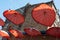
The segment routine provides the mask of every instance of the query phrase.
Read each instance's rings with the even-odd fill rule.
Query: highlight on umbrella
[[[24,36],[22,32],[20,31],[11,29],[11,30],[8,31],[16,38],[23,38]]]
[[[0,30],[0,36],[1,36],[5,38],[10,38],[9,34],[5,31],[4,30]]]

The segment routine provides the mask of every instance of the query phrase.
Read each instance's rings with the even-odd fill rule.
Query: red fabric
[[[53,27],[51,28],[46,31],[47,35],[50,35],[55,37],[59,37],[60,39],[60,28],[58,27]]]
[[[6,32],[2,30],[0,30],[0,36],[4,37],[5,38],[10,38],[9,34]]]
[[[4,11],[3,15],[10,21],[17,25],[22,24],[24,21],[24,16],[18,12],[14,10],[8,10]]]
[[[14,37],[19,38],[23,38],[25,36],[22,34],[23,33],[17,30],[9,30],[9,31]]]
[[[36,36],[41,35],[40,31],[37,30],[32,28],[25,28],[24,30],[28,35],[32,36]]]
[[[49,26],[50,26],[54,23],[56,14],[55,15],[55,10],[54,12],[53,7],[52,9],[49,5],[45,4],[42,4],[36,7],[32,10],[32,16],[35,21],[48,27]]]
[[[0,26],[4,26],[5,22],[0,18]]]

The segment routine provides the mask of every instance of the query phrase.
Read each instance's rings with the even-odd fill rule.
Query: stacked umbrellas
[[[55,17],[56,17],[56,14],[53,8],[48,5],[43,3],[43,4],[41,4],[33,8],[32,10],[32,13],[31,13],[33,18],[38,23],[45,26],[50,26],[51,27],[51,26],[54,22],[56,18]],[[25,19],[24,16],[22,14],[14,10],[6,10],[6,11],[4,11],[3,15],[4,15],[4,17],[6,17],[10,21],[16,25],[19,25],[24,23]],[[41,35],[40,31],[37,30],[33,28],[26,28],[24,30],[29,36],[34,37],[35,36]],[[53,28],[49,29],[46,32],[47,35],[55,36],[55,37],[60,37],[60,33],[57,33],[60,32],[59,30],[60,30],[60,28],[54,27]],[[15,38],[24,38],[24,36],[21,31],[19,31],[14,29],[11,29],[9,31]],[[10,37],[9,34],[7,32],[5,32],[6,31],[0,30],[0,36],[3,36],[3,37],[8,38]],[[2,19],[0,19],[0,24],[1,26],[4,26],[5,23],[4,22]],[[57,31],[59,31],[57,32]],[[53,32],[51,33],[51,32]],[[3,35],[4,34],[4,35]],[[56,34],[56,35],[55,35]]]
[[[23,23],[24,21],[24,16],[18,12],[14,10],[7,10],[3,12],[4,17],[5,17],[14,24],[17,25],[19,25]],[[8,29],[8,32],[14,36],[16,38],[20,38],[21,40],[24,36],[21,31],[20,31],[13,29]]]
[[[0,30],[0,36],[1,36],[5,38],[9,38],[10,37],[8,33],[6,31],[2,30]],[[4,26],[5,24],[5,23],[0,17],[0,26]]]
[[[16,25],[22,24],[24,21],[24,16],[20,14],[20,13],[14,10],[7,10],[5,11],[4,11],[3,15],[10,21]],[[23,32],[20,32],[17,30],[12,29],[8,31],[16,38],[23,38],[25,36],[21,33]],[[26,32],[30,32],[26,34],[30,35],[28,34],[31,32],[30,36],[37,36],[41,34],[40,32],[34,29],[31,30],[31,27],[30,29],[28,28],[23,30]],[[37,32],[36,33],[36,34],[33,33]],[[29,30],[28,31],[28,29],[29,29]],[[30,30],[32,31],[29,31]]]
[[[56,14],[53,8],[49,5],[42,3],[44,4],[41,4],[37,6],[34,8],[33,8],[32,12],[32,16],[35,21],[40,24],[44,25],[48,27],[51,27],[54,22],[56,18]],[[47,30],[46,29],[46,34],[52,36],[56,37],[57,39],[57,37],[60,38],[60,28],[58,27],[53,27],[51,28]]]
[[[24,22],[24,16],[22,15],[18,12],[14,10],[6,10],[6,11],[4,11],[4,13],[3,13],[4,17],[6,17],[10,21],[16,25],[22,24]],[[15,38],[23,38],[24,36],[21,31],[15,30],[15,29],[9,29],[9,31]],[[26,28],[26,29],[24,29],[25,32],[27,32],[28,35],[30,35],[30,36],[38,36],[38,35],[41,35],[41,33],[38,31],[34,29],[31,29],[31,28]],[[31,34],[29,34],[30,32]],[[28,29],[30,29],[28,30]],[[31,30],[29,31],[29,30]],[[36,33],[35,32],[36,32]],[[34,34],[35,33],[35,34]]]

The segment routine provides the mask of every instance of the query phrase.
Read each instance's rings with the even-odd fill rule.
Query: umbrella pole
[[[30,40],[34,39],[33,38],[32,35]]]
[[[56,39],[57,40],[58,40],[57,36]]]
[[[35,40],[37,40],[36,36],[32,38]]]
[[[35,40],[36,40],[34,36],[33,38]]]

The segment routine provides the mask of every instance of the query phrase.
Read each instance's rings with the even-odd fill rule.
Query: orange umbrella
[[[36,36],[41,35],[40,31],[37,30],[32,28],[25,28],[24,30],[28,35],[32,36]]]
[[[55,13],[54,9],[48,5],[46,4],[40,4],[39,6],[35,7],[32,11],[32,16],[35,21],[46,26],[50,26],[54,23],[56,14]]]
[[[0,18],[0,26],[4,26],[5,22]]]
[[[4,37],[5,38],[10,38],[9,34],[6,32],[2,30],[0,30],[0,36]]]
[[[9,31],[14,37],[19,38],[23,38],[24,36],[21,31],[15,30],[9,30]]]
[[[54,36],[55,37],[59,37],[60,39],[60,28],[58,27],[53,27],[51,28],[46,31],[47,35]]]
[[[17,25],[22,24],[24,21],[24,16],[18,12],[14,10],[7,10],[5,11],[4,11],[3,15],[9,20],[13,23]]]

